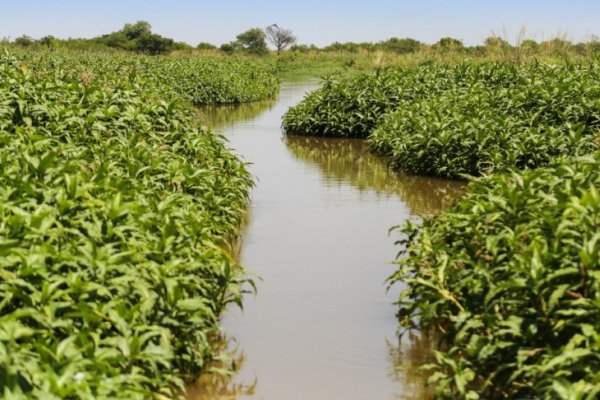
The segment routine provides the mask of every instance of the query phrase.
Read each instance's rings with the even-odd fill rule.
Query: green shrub
[[[145,77],[111,64],[119,62],[119,58],[85,66],[94,72],[81,74],[80,64],[67,71],[56,65],[62,62],[54,57],[35,64],[4,55],[0,60],[0,286],[0,395],[4,398],[138,399],[183,397],[185,380],[196,376],[213,356],[208,338],[218,327],[218,316],[228,302],[241,302],[240,284],[247,281],[243,273],[224,248],[237,233],[246,203],[251,179],[243,164],[224,147],[222,138],[196,122],[196,114],[178,101],[163,100],[161,88]]]
[[[339,78],[335,76],[328,77],[321,88],[307,95],[301,103],[289,109],[283,118],[283,125],[286,130],[293,133],[315,135],[347,137],[367,137],[385,114],[393,110],[404,101],[410,101],[417,96],[421,88],[407,70],[399,69],[397,70],[386,70]]]
[[[145,90],[159,91],[162,98],[182,98],[193,105],[246,103],[275,97],[279,90],[279,81],[270,66],[245,60],[187,56],[162,56],[154,57],[137,55],[78,52],[65,52],[53,53],[40,51],[22,51],[18,53],[20,58],[26,61],[34,69],[44,70],[59,67],[72,74],[92,76],[96,79],[103,79],[108,76],[112,79],[134,80],[138,87],[145,86]]]
[[[393,283],[407,283],[399,301],[401,322],[406,327],[416,327],[440,336],[443,351],[437,352],[437,364],[432,367],[432,379],[438,398],[490,399],[519,398],[554,399],[595,399],[600,393],[600,164],[600,153],[571,161],[564,161],[547,168],[502,174],[474,182],[468,195],[449,210],[424,221],[421,228],[414,224],[405,225],[403,231],[407,236],[398,271],[389,279]]]
[[[546,165],[556,156],[586,154],[597,148],[597,139],[600,128],[600,67],[595,63],[559,66],[551,66],[538,63],[523,66],[501,63],[463,64],[449,66],[425,65],[414,68],[386,70],[338,79],[331,78],[318,90],[310,94],[298,105],[290,109],[283,118],[283,126],[292,133],[368,138],[371,148],[390,157],[392,167],[414,173],[451,177],[486,174],[511,167],[530,168]]]

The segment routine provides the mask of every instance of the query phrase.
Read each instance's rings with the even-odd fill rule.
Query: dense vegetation
[[[312,93],[284,116],[284,126],[290,133],[367,138],[371,148],[388,156],[392,167],[414,173],[448,177],[485,175],[472,183],[468,194],[448,211],[425,219],[421,225],[410,222],[403,226],[402,254],[397,271],[389,282],[408,284],[399,301],[399,316],[405,328],[419,328],[441,339],[436,365],[430,366],[436,395],[440,398],[494,398],[593,399],[600,396],[600,302],[600,233],[600,152],[600,68],[597,61],[554,64],[539,63],[523,64],[492,62],[424,65],[380,70],[370,73],[329,78],[320,90]]]
[[[137,84],[145,86],[150,90],[159,89],[162,97],[182,99],[195,105],[245,103],[275,97],[279,90],[279,81],[273,72],[273,67],[266,64],[243,60],[203,57],[184,56],[176,57],[156,57],[98,53],[70,52],[21,51],[17,52],[22,59],[28,60],[31,67],[45,69],[59,66],[63,69],[90,79],[102,78],[110,73],[123,75],[129,79],[137,79]]]
[[[352,137],[368,137],[371,148],[389,156],[394,167],[408,172],[450,177],[485,174],[510,167],[532,168],[548,164],[554,157],[565,154],[575,155],[588,153],[598,146],[596,141],[600,124],[598,105],[600,101],[600,67],[594,63],[560,66],[551,66],[538,63],[522,66],[502,63],[462,64],[451,66],[428,65],[415,68],[392,69],[327,81],[321,89],[308,95],[301,104],[289,110],[284,119],[284,127],[291,132]]]
[[[87,50],[103,50],[112,49],[154,55],[171,53],[173,51],[191,49],[191,46],[185,43],[175,41],[152,32],[151,25],[145,21],[139,21],[132,24],[125,24],[121,30],[90,39],[70,39],[62,40],[50,35],[48,35],[36,40],[29,36],[25,35],[18,37],[14,40],[14,44],[23,47],[45,47],[50,48],[63,47],[72,49]]]
[[[378,126],[369,138],[373,148],[389,156],[394,167],[411,172],[440,176],[480,175],[515,166],[520,169],[533,168],[548,164],[554,157],[565,154],[578,155],[589,153],[597,146],[598,131],[600,127],[600,67],[596,64],[572,65],[560,67],[537,64],[522,67],[506,64],[454,67],[451,79],[456,81],[442,92],[417,97],[409,104],[401,105]]]
[[[409,284],[400,301],[400,315],[405,326],[411,326],[417,321],[421,328],[440,335],[447,347],[445,351],[438,354],[438,363],[433,372],[436,393],[443,398],[481,398],[596,399],[600,393],[600,239],[600,153],[579,159],[563,161],[553,166],[530,171],[502,174],[473,183],[469,194],[448,211],[426,220],[421,227],[410,224],[404,227],[408,244],[392,282],[402,281]]]
[[[190,57],[163,58],[158,61],[150,58],[145,59],[146,63],[144,67],[170,88],[175,90],[190,102],[196,105],[217,104],[246,103],[275,97],[279,91],[279,81],[272,68],[268,65],[255,63],[245,60],[214,59],[189,56]]]
[[[0,58],[0,361],[0,385],[3,398],[141,399],[182,397],[184,381],[196,375],[212,357],[209,336],[217,327],[219,314],[229,302],[240,302],[240,284],[247,279],[225,249],[228,242],[236,235],[246,204],[251,179],[243,164],[224,147],[221,137],[198,124],[195,111],[151,78],[166,65],[158,61],[155,71],[142,72],[147,60],[137,62],[127,59],[45,57],[38,54],[27,59],[5,55]],[[162,61],[176,64],[182,60]]]
[[[405,75],[403,70],[391,70],[383,72],[375,72],[340,78],[334,75],[326,78],[321,88],[306,95],[301,103],[289,109],[283,117],[283,125],[286,131],[294,133],[341,137],[366,137],[375,127],[383,116],[396,108],[403,100],[407,102],[420,92]]]

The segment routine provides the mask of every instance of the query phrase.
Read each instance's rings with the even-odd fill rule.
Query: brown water
[[[228,348],[237,348],[238,373],[231,382],[208,376],[196,388],[196,398],[299,399],[423,399],[428,397],[424,385],[425,376],[416,369],[431,357],[430,346],[426,339],[405,336],[401,345],[397,339],[394,301],[400,289],[397,285],[387,294],[385,280],[395,269],[391,263],[398,250],[394,244],[397,235],[388,236],[388,229],[418,214],[429,214],[447,207],[462,191],[462,183],[436,179],[401,175],[389,172],[384,160],[367,152],[364,141],[293,136],[284,136],[280,128],[282,114],[291,106],[299,102],[305,93],[318,87],[317,82],[299,83],[284,83],[279,100],[244,107],[205,110],[205,118],[225,134],[231,145],[250,165],[258,183],[253,192],[249,223],[244,234],[240,257],[245,269],[260,277],[257,296],[246,297],[243,311],[231,310],[224,317],[225,330],[235,339]]]

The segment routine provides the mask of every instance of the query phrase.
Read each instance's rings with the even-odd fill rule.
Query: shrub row
[[[108,79],[113,81],[119,79],[134,80],[146,90],[155,90],[159,87],[161,97],[180,97],[193,105],[246,103],[275,97],[279,90],[279,81],[274,72],[274,67],[267,64],[240,59],[183,56],[177,57],[162,56],[156,57],[115,53],[26,50],[21,50],[18,54],[20,59],[26,61],[30,68],[44,72],[58,68],[73,75],[82,75],[91,80]]]

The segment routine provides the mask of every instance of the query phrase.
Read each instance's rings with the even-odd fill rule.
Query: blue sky
[[[600,36],[600,0],[504,0],[500,1],[470,0],[368,0],[322,1],[262,0],[253,1],[229,0],[104,0],[100,1],[78,0],[0,0],[0,37],[15,37],[25,34],[38,38],[50,34],[61,38],[72,37],[91,37],[120,29],[125,23],[145,20],[151,23],[154,32],[195,45],[202,41],[220,44],[233,40],[237,34],[251,27],[266,27],[272,23],[293,30],[300,43],[324,45],[337,41],[379,41],[391,37],[411,37],[431,44],[444,36],[457,37],[468,45],[479,44],[493,32],[514,41],[521,26],[526,26],[527,36],[538,41],[562,35],[574,41],[586,41],[593,35]]]

